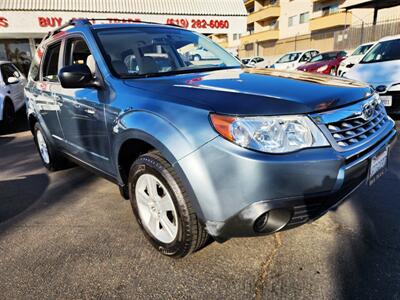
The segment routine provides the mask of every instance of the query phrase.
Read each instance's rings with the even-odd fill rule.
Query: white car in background
[[[189,51],[189,54],[193,61],[209,60],[216,59],[216,56],[212,53],[206,49],[202,47],[199,47],[191,51]]]
[[[395,114],[400,115],[400,35],[387,37],[380,40],[366,53],[359,63],[347,72],[344,77],[365,82],[371,85],[380,95],[381,100],[385,106],[389,114],[393,115]]]
[[[362,44],[356,48],[352,54],[340,63],[337,74],[339,75],[337,76],[343,77],[354,65],[358,64],[365,54],[374,44],[374,42],[370,42],[372,43],[368,43]]]
[[[26,83],[26,79],[22,73],[18,69],[15,65],[8,61],[0,61],[0,120],[2,129],[11,130],[15,123],[15,114],[20,108],[24,106],[24,87]]]
[[[308,62],[313,57],[320,53],[318,51],[314,49],[309,49],[311,50],[296,51],[287,53],[281,57],[272,65],[269,67],[281,70],[295,70],[300,66]]]
[[[255,57],[244,58],[240,60],[245,66],[250,67],[260,68],[264,68],[268,67],[268,63],[264,58],[259,56],[255,56]]]

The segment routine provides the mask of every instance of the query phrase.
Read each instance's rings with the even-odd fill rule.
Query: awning
[[[0,11],[55,11],[78,12],[109,13],[152,14],[185,15],[229,16],[247,16],[247,12],[242,0],[0,0]]]
[[[369,8],[380,9],[394,7],[400,5],[399,0],[371,0],[367,1],[363,0],[347,0],[341,7],[347,10],[353,9],[364,8]]]

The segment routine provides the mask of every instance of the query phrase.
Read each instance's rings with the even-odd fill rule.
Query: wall
[[[281,10],[281,14],[279,20],[280,38],[283,39],[290,37],[303,35],[309,33],[309,21],[303,24],[299,24],[299,16],[301,13],[308,12],[310,13],[310,19],[312,14],[312,8],[313,6],[311,0],[296,0],[292,1],[286,0],[281,0],[280,2]],[[296,15],[296,19],[297,21],[294,26],[289,27],[289,17]]]

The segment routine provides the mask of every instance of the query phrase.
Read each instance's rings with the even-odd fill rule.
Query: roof
[[[226,16],[247,16],[247,11],[242,0],[150,0],[0,0],[0,11],[61,11],[84,12],[110,13],[151,14],[184,15],[203,15]]]
[[[394,40],[400,39],[400,35],[394,35],[392,36],[387,36],[385,37],[380,39],[379,42],[389,41]]]
[[[399,1],[397,0],[349,0],[344,3],[341,7],[347,9],[347,10],[351,9],[362,8],[373,8],[380,9],[393,7],[399,5]]]

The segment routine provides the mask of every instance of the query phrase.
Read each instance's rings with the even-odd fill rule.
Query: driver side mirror
[[[97,89],[101,87],[100,83],[94,78],[90,69],[86,64],[73,64],[75,65],[66,66],[61,69],[58,76],[62,87],[65,88],[95,88]]]
[[[7,82],[9,84],[15,84],[19,82],[19,79],[15,77],[11,76],[12,77],[8,77]]]

